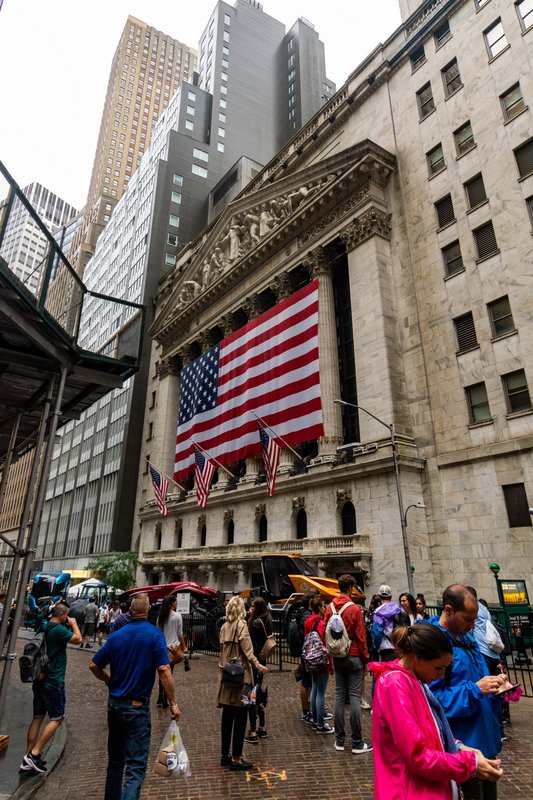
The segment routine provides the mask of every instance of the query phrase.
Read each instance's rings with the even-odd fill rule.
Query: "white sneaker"
[[[337,751],[343,751],[345,750],[345,746],[336,742],[335,741],[334,746]]]
[[[373,750],[372,745],[365,742],[364,741],[361,745],[352,748],[352,753],[355,754],[360,754],[367,753]]]
[[[362,699],[361,702],[361,708],[365,710],[369,710],[371,709],[371,705],[364,699]]]

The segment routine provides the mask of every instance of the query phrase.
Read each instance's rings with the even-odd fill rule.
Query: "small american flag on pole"
[[[280,448],[274,440],[258,422],[261,446],[265,472],[267,480],[267,490],[270,497],[274,495],[275,480],[279,459]]]
[[[193,473],[195,463],[194,443],[208,450],[211,457],[224,466],[250,456],[259,456],[261,449],[257,434],[257,423],[252,411],[267,421],[290,447],[323,435],[318,344],[318,281],[314,280],[221,341],[180,371],[180,404],[176,448],[174,479],[178,482]]]
[[[168,516],[168,509],[166,503],[166,497],[169,484],[166,478],[162,475],[151,465],[149,468],[151,477],[158,510],[164,517]]]
[[[202,452],[196,446],[194,447],[195,459],[195,471],[196,493],[197,502],[202,508],[206,507],[209,495],[211,483],[215,470],[215,465],[211,460],[206,458]]]

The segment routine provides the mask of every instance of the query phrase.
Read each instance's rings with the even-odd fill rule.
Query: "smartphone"
[[[495,696],[501,696],[515,691],[519,686],[519,684],[518,683],[506,688],[501,690],[495,693]]]

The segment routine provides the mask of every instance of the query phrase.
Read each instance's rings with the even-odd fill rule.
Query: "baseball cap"
[[[392,593],[389,585],[381,585],[378,592],[379,596],[383,598],[390,598],[392,595]]]

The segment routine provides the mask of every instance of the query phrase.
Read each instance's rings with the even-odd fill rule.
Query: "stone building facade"
[[[189,578],[225,589],[240,589],[256,579],[262,552],[298,552],[321,574],[355,573],[369,592],[386,582],[397,592],[408,586],[390,432],[393,423],[414,585],[431,600],[452,580],[474,584],[487,600],[497,600],[489,563],[499,561],[503,578],[532,578],[533,556],[530,505],[533,500],[533,413],[528,382],[533,381],[531,291],[531,231],[533,203],[531,25],[526,3],[503,0],[431,0],[403,5],[404,23],[389,40],[372,51],[329,102],[309,121],[217,219],[180,256],[176,266],[161,283],[157,297],[143,455],[171,474],[178,411],[180,368],[224,336],[315,277],[319,279],[319,349],[324,437],[301,448],[303,463],[283,450],[274,498],[268,498],[257,459],[233,467],[235,482],[220,475],[205,510],[199,509],[190,485],[170,496],[168,518],[158,516],[145,467],[141,467],[137,494],[138,524],[132,538],[149,581]],[[339,398],[359,406],[358,410],[333,403]]]

